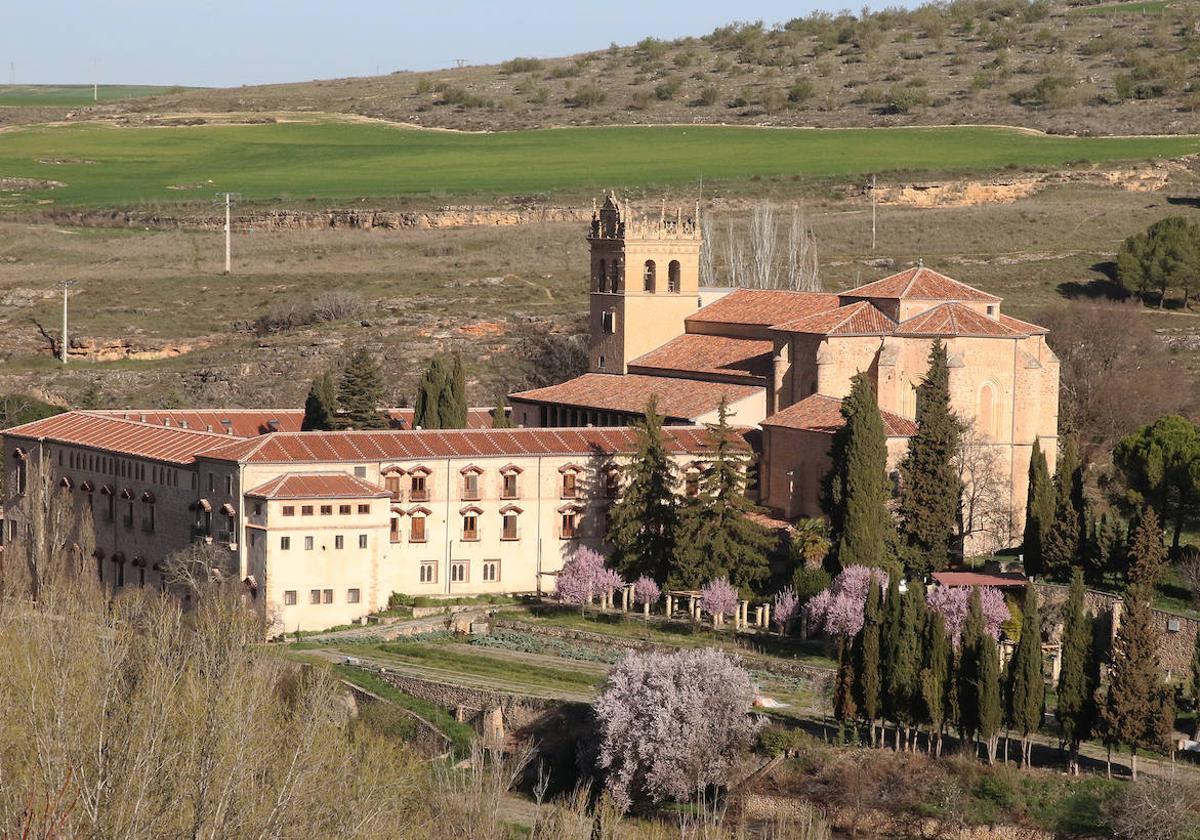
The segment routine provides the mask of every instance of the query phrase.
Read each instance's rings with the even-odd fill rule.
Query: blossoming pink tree
[[[559,572],[557,579],[556,592],[563,603],[581,606],[581,610],[597,597],[603,598],[623,586],[624,582],[616,572],[605,567],[603,555],[592,549],[584,547],[576,551]]]
[[[968,612],[971,590],[967,587],[951,587],[939,586],[930,589],[926,596],[927,604],[943,616],[947,636],[955,646],[959,644],[963,626]],[[988,631],[994,638],[999,639],[1001,624],[1010,618],[1011,614],[1001,591],[993,587],[980,587],[984,621]]]
[[[611,670],[593,707],[599,735],[598,767],[604,774],[604,785],[618,807],[626,811],[636,802],[689,801],[711,786],[725,785],[734,766],[752,741],[762,722],[751,711],[754,691],[749,675],[736,658],[710,648],[667,653],[630,653]]]
[[[633,591],[634,602],[642,606],[644,615],[649,616],[650,610],[653,604],[657,603],[661,596],[661,590],[656,581],[643,574],[634,584]]]
[[[782,634],[786,634],[790,624],[797,614],[799,603],[797,595],[792,587],[788,586],[777,593],[774,599],[772,611],[772,620],[778,627]]]
[[[738,591],[723,577],[710,582],[701,588],[700,603],[701,609],[710,614],[713,618],[714,626],[721,624],[726,616],[734,615],[738,600]]]
[[[873,576],[885,592],[889,582],[887,573],[881,569],[855,565],[846,568],[832,581],[829,587],[809,600],[805,607],[805,613],[811,631],[823,632],[830,636],[846,639],[854,637],[863,628],[865,604],[870,581]]]

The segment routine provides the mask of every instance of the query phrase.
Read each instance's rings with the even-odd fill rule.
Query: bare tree
[[[706,213],[701,216],[700,222],[701,234],[701,246],[699,258],[700,284],[705,287],[711,287],[716,285],[715,257],[714,248],[714,230],[711,216]]]
[[[43,588],[71,570],[76,523],[69,490],[56,482],[47,456],[40,450],[32,450],[17,468],[26,471],[22,487],[18,488],[15,510],[16,533],[6,551],[6,584],[16,583],[16,589],[24,589],[32,600],[38,600]],[[20,576],[19,583],[8,575]]]
[[[994,443],[971,422],[962,436],[957,461],[959,476],[963,492],[960,508],[960,542],[965,547],[969,545],[973,553],[989,553],[1012,544],[1015,535],[1009,503],[1009,481],[1004,471],[1002,458]]]
[[[725,244],[725,263],[727,275],[727,286],[738,287],[749,285],[750,274],[746,261],[746,254],[743,240],[736,235],[733,219],[728,219],[727,234]]]
[[[773,206],[768,201],[759,201],[753,208],[750,231],[751,265],[751,284],[754,288],[763,289],[773,288],[776,270],[775,255],[778,234]]]
[[[788,237],[786,281],[788,288],[797,291],[818,292],[822,290],[820,281],[816,239],[811,227],[808,223],[802,207],[798,205],[793,208]]]

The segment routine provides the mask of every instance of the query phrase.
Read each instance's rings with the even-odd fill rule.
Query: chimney
[[[233,435],[232,423],[231,419],[223,418],[220,422],[226,434]]]
[[[185,429],[189,428],[188,421],[186,420],[180,419],[179,424],[180,428]]]
[[[276,432],[280,430],[280,421],[277,419],[269,419],[266,424],[269,431],[272,432]]]
[[[163,425],[168,427],[172,426],[172,419],[169,417],[163,417]]]
[[[210,432],[214,431],[213,430],[212,425],[207,423],[205,425],[205,431]]]

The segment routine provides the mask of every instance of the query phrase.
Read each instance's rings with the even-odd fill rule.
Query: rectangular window
[[[320,505],[320,515],[324,516],[328,516],[333,514],[333,505]]]
[[[359,504],[357,507],[357,513],[361,515],[366,515],[370,513],[370,504],[369,503],[365,504]]]
[[[478,539],[478,519],[477,515],[473,513],[463,515],[463,524],[462,539],[465,541],[473,541]]]
[[[498,582],[500,579],[500,560],[489,560],[483,562],[482,571],[482,577],[485,582]]]
[[[327,604],[333,603],[333,589],[324,589],[322,592],[322,603]]]
[[[347,504],[348,505],[340,505],[338,511],[339,515],[350,515],[352,510],[352,506]]]
[[[421,563],[419,570],[419,579],[421,583],[436,583],[436,565],[433,563]]]
[[[284,593],[284,599],[283,601],[285,606],[291,606],[297,604],[297,592],[294,590],[286,590]]]
[[[354,604],[360,603],[360,589],[356,588],[351,588],[347,590],[347,603]]]
[[[385,477],[385,488],[395,502],[402,498],[401,482],[400,475],[389,475]]]
[[[517,514],[511,512],[503,515],[502,540],[516,540],[518,536],[517,524],[518,520]]]
[[[605,334],[613,334],[615,331],[615,312],[610,310],[602,312],[602,329]]]
[[[304,516],[309,516],[313,515],[313,511],[314,509],[312,505],[303,505],[301,508],[301,514]]]
[[[342,550],[344,547],[344,535],[335,535],[335,550]]]
[[[282,515],[290,517],[295,515],[295,507],[292,505],[286,505],[282,507]]]
[[[468,472],[463,475],[463,500],[479,500],[479,475],[474,472]]]
[[[368,535],[364,534],[360,534],[358,538],[358,548],[364,550],[368,548]]]
[[[571,539],[576,537],[577,523],[577,513],[573,512],[564,512],[561,517],[561,537],[565,539]]]
[[[392,543],[396,543],[400,541],[400,520],[398,516],[394,516],[390,518],[389,525],[389,541]]]
[[[417,542],[422,543],[426,541],[426,517],[417,515],[411,518],[410,531],[410,542]]]
[[[261,516],[262,512],[262,506],[260,502],[254,502],[254,516]]]
[[[313,550],[314,546],[314,536],[304,536],[304,548],[307,552]]]
[[[428,493],[426,483],[426,476],[423,474],[415,474],[411,476],[410,497],[413,501],[428,501]]]
[[[354,477],[361,478],[366,478],[367,472],[367,468],[364,466],[358,466],[354,467]]]
[[[285,551],[290,550],[290,536],[282,536],[280,539],[280,549]]]
[[[685,480],[685,495],[693,499],[699,495],[699,471],[691,470],[686,473]]]
[[[451,583],[460,583],[467,582],[468,576],[468,561],[453,561],[450,566],[451,578]]]
[[[310,605],[316,605],[321,603],[321,590],[317,589],[311,589],[310,592]]]
[[[518,495],[518,474],[514,472],[504,473],[503,480],[502,497],[506,499],[515,499]]]
[[[620,474],[618,469],[612,468],[607,471],[605,475],[605,494],[607,499],[615,499],[619,496],[620,486]]]
[[[563,472],[562,479],[562,487],[561,498],[575,498],[576,494],[576,473],[572,471]]]
[[[233,496],[233,479],[232,475],[227,475],[225,478],[225,486],[226,496]]]

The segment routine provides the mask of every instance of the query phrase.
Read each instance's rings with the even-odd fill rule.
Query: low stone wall
[[[452,749],[452,741],[435,726],[413,711],[399,706],[394,706],[402,713],[414,721],[416,729],[412,742],[422,755],[432,757],[443,755]],[[357,703],[372,702],[385,703],[389,701],[348,681],[341,681],[352,693]]]
[[[383,672],[376,675],[405,693],[447,709],[454,710],[460,707],[479,712],[500,708],[503,714],[506,727],[513,730],[526,726],[547,712],[564,706],[575,705],[567,701],[531,697],[481,689],[470,688],[426,680],[402,674]]]
[[[1154,621],[1160,636],[1160,664],[1166,670],[1168,678],[1186,677],[1190,672],[1197,634],[1200,630],[1200,621],[1160,610],[1153,610]],[[1117,595],[1088,589],[1085,594],[1085,607],[1095,616],[1113,615],[1112,630],[1114,634],[1119,626],[1120,616],[1124,601]],[[1066,601],[1069,587],[1060,584],[1036,583],[1040,603],[1046,608],[1059,609]]]

